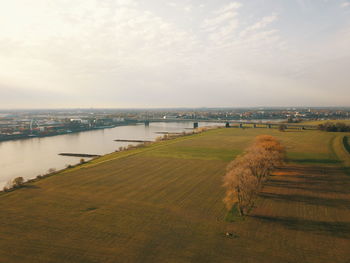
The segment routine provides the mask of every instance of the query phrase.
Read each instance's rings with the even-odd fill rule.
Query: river
[[[152,140],[161,135],[156,132],[181,132],[193,127],[193,122],[165,122],[163,123],[152,123],[148,126],[142,125],[137,125],[121,126],[107,129],[93,130],[77,133],[68,134],[49,137],[35,138],[11,141],[0,142],[0,190],[9,181],[17,177],[21,176],[27,179],[35,178],[38,174],[45,174],[51,167],[58,170],[64,168],[68,165],[72,165],[79,162],[81,158],[63,156],[57,155],[60,153],[78,153],[103,155],[115,151],[121,146],[126,146],[133,143],[117,142],[113,141],[119,139]],[[214,123],[207,123],[203,122],[198,124],[200,127],[212,125]],[[214,124],[217,125],[225,125],[223,124]]]

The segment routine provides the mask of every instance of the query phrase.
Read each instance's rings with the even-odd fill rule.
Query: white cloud
[[[249,26],[240,33],[240,36],[243,37],[247,35],[249,33],[253,31],[255,31],[266,28],[267,26],[277,20],[277,15],[273,14],[273,15],[263,17],[261,20],[250,26]]]
[[[235,17],[237,13],[232,11],[227,11],[229,12],[222,13],[217,16],[205,20],[204,23],[204,28],[206,28],[208,30],[213,30],[217,28],[220,25]]]
[[[205,20],[203,24],[203,28],[208,34],[209,39],[216,49],[219,48],[229,48],[231,53],[242,54],[246,53],[251,54],[255,53],[257,50],[261,50],[266,53],[272,46],[274,51],[282,45],[278,35],[278,31],[273,29],[265,30],[272,23],[277,20],[277,15],[273,14],[262,18],[254,24],[243,27],[243,23],[239,23],[243,19],[239,14],[239,9],[242,5],[236,2],[220,8],[212,13],[216,14],[210,18]]]
[[[241,6],[241,4],[237,2],[233,2],[215,11],[214,10],[214,15],[209,18],[205,19],[203,25],[203,29],[207,31],[214,31],[218,29],[218,27],[223,26],[227,28],[225,29],[221,28],[221,31],[224,31],[228,33],[232,32],[232,28],[233,29],[237,26],[238,22],[236,18],[238,14],[238,10]]]
[[[242,6],[242,4],[238,2],[233,2],[221,8],[216,11],[217,14],[221,14],[223,13],[230,12],[234,11],[238,9]]]
[[[346,8],[350,6],[350,2],[343,2],[341,5],[341,7]]]
[[[250,27],[248,28],[251,30],[255,30],[264,28],[268,25],[275,21],[277,19],[277,15],[270,15],[272,16],[268,16],[264,17],[258,22]]]
[[[17,23],[16,19],[8,19],[0,27],[0,42],[4,49],[12,49],[15,42],[17,49],[15,54],[9,55],[1,51],[0,77],[11,82],[16,81],[20,75],[22,80],[36,87],[47,89],[50,79],[58,79],[60,75],[66,75],[67,82],[62,86],[62,82],[50,82],[50,89],[71,89],[69,83],[78,83],[88,75],[96,79],[106,74],[114,74],[119,75],[128,74],[132,67],[151,67],[164,63],[172,63],[172,61],[184,58],[195,41],[194,37],[170,24],[163,19],[149,12],[136,8],[132,1],[107,1],[114,6],[107,8],[98,1],[84,1],[66,2],[59,4],[55,3],[54,9],[42,2],[38,5],[28,6],[28,13],[24,14],[23,22],[17,32],[5,31],[8,27],[13,28]],[[46,23],[42,23],[45,19]]]
[[[186,6],[184,8],[185,12],[191,12],[193,8],[193,6],[191,5]]]
[[[163,3],[162,9],[152,9],[142,2],[130,0],[67,0],[53,1],[39,0],[33,1],[13,0],[0,3],[0,104],[9,103],[10,89],[23,94],[18,101],[24,103],[29,94],[45,94],[46,107],[56,107],[50,103],[55,100],[62,107],[67,96],[67,106],[172,106],[242,106],[252,103],[259,103],[260,98],[272,103],[274,98],[265,95],[275,93],[282,97],[276,103],[292,103],[292,99],[309,96],[311,91],[320,90],[319,94],[327,94],[325,83],[330,86],[331,77],[327,77],[327,70],[337,79],[338,90],[345,91],[348,81],[347,75],[342,68],[349,68],[348,61],[350,54],[350,30],[339,33],[328,42],[324,40],[314,45],[290,45],[285,37],[289,31],[280,32],[282,23],[278,24],[278,31],[275,22],[286,18],[282,14],[254,15],[256,21],[248,23],[252,16],[247,16],[247,7],[241,8],[242,4],[235,2],[210,10],[211,5],[207,4],[198,9],[193,2],[187,1],[181,5],[177,2]],[[191,22],[185,22],[186,10],[191,12]],[[11,96],[11,103],[15,103],[15,96]],[[175,18],[167,15],[175,13]],[[290,96],[284,100],[284,94]]]

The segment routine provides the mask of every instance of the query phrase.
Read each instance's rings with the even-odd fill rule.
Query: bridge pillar
[[[228,128],[230,127],[230,123],[228,122],[226,122],[225,127]]]
[[[193,125],[194,130],[195,129],[198,128],[198,122],[194,122]]]
[[[144,122],[145,126],[149,126],[150,122],[150,121],[147,120]]]

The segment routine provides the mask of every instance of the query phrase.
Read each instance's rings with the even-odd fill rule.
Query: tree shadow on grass
[[[286,180],[272,180],[274,181],[269,181],[264,184],[266,186],[291,189],[316,193],[329,193],[346,194],[350,194],[350,187],[344,190],[341,186],[342,189],[338,189],[332,185],[321,183],[315,183],[297,182],[293,182]],[[342,185],[343,187],[344,185],[344,181]]]
[[[338,164],[342,162],[340,160],[328,159],[296,159],[292,158],[287,161],[294,163],[301,163],[299,164],[308,163],[325,164]]]
[[[304,175],[300,175],[294,176],[294,178],[303,179],[307,180],[309,183],[320,182],[329,183],[346,182],[350,182],[350,178],[342,177],[336,177],[336,174],[331,173],[331,174],[324,172],[324,174],[322,175],[314,175],[310,174]],[[338,174],[337,176],[339,176]]]
[[[350,239],[350,222],[330,222],[309,220],[292,217],[276,217],[257,215],[252,215],[251,217],[256,219],[275,224],[278,224],[292,230],[311,232],[315,234],[328,235],[341,238]]]
[[[344,173],[348,176],[350,176],[350,167],[346,166],[348,167],[344,167],[343,169]]]
[[[322,171],[326,169],[329,171],[336,172],[341,172],[342,170],[342,168],[341,167],[333,166],[313,166],[295,165],[290,165],[286,166],[281,166],[276,168],[277,171],[299,171],[306,172],[304,171],[313,172],[317,172]]]
[[[335,199],[319,197],[314,196],[302,195],[295,194],[289,195],[285,194],[281,195],[281,194],[266,193],[262,193],[258,195],[264,198],[276,201],[285,202],[295,202],[304,203],[310,205],[324,206],[331,207],[350,209],[350,200],[342,199]]]
[[[40,187],[36,185],[29,185],[25,184],[21,186],[22,188],[35,189],[39,189]]]
[[[273,187],[281,187],[291,189],[296,189],[310,191],[320,193],[344,193],[342,194],[350,193],[350,178],[344,174],[344,168],[338,167],[290,167],[282,168],[275,169],[280,173],[286,172],[286,174],[281,176],[281,174],[275,177],[272,177],[265,185]]]
[[[343,171],[344,170],[340,167],[328,166],[307,166],[299,165],[301,166],[293,165],[290,165],[282,167],[278,167],[274,170],[279,171],[287,171],[307,173],[326,173],[324,172],[331,173],[337,173],[341,174]]]

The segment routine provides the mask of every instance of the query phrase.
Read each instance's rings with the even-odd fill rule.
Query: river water
[[[12,141],[0,142],[0,191],[6,183],[14,178],[21,176],[27,179],[33,178],[40,174],[45,174],[50,168],[54,168],[58,170],[79,162],[81,158],[75,157],[60,156],[59,153],[73,153],[96,154],[101,155],[113,152],[121,146],[126,146],[133,143],[117,142],[113,140],[120,139],[149,140],[153,140],[157,137],[163,135],[156,132],[177,132],[188,131],[188,129],[193,127],[193,123],[189,122],[165,122],[163,123],[152,123],[148,126],[142,125],[137,125],[121,126],[113,128],[87,131],[50,137],[34,138]],[[199,127],[214,125],[213,123],[204,123],[199,123]],[[223,124],[214,124],[217,125],[225,125]]]

